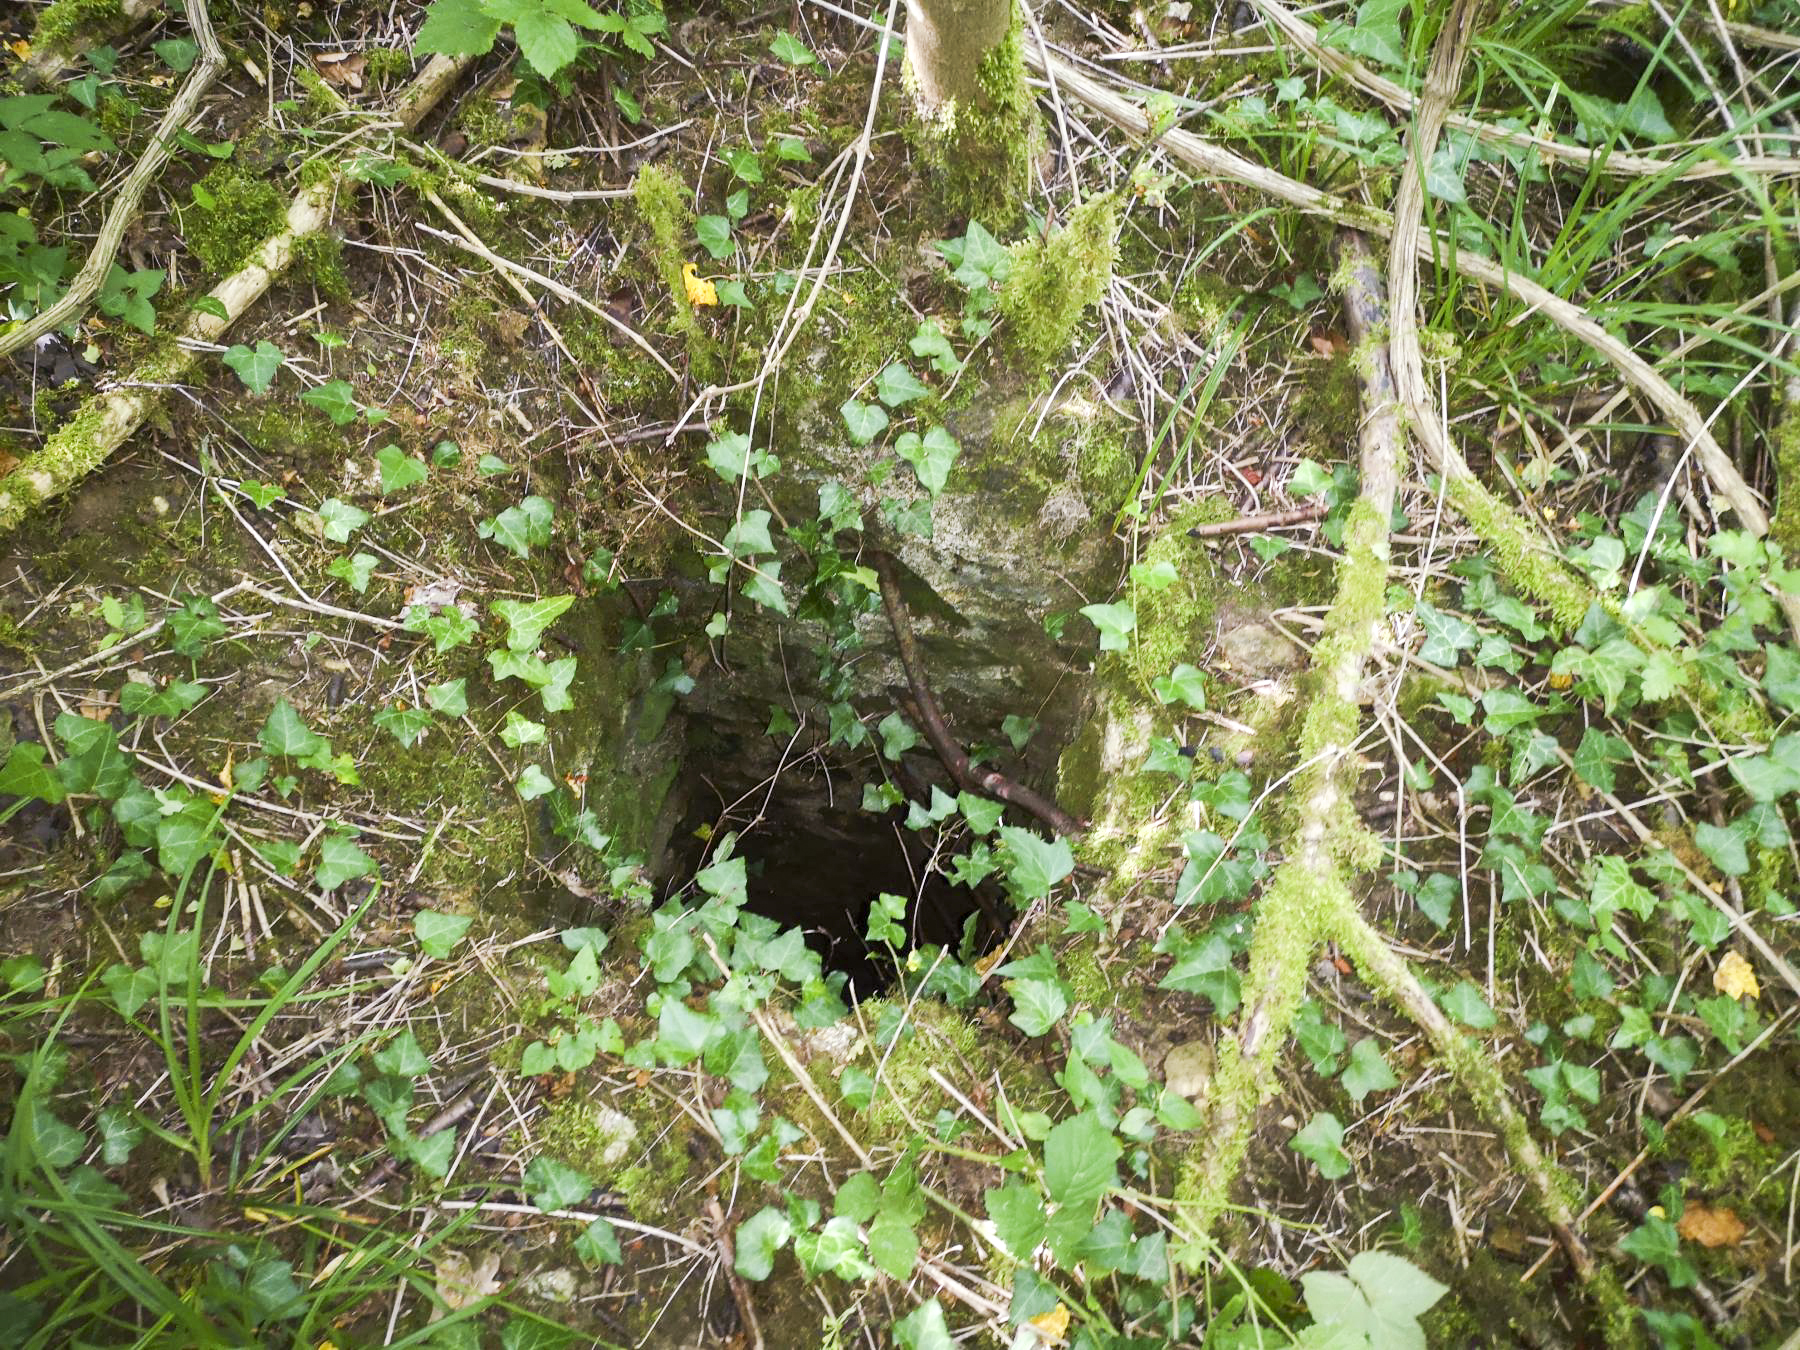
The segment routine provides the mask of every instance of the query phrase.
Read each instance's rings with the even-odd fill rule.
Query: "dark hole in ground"
[[[699,836],[715,839],[731,829],[741,832],[735,852],[747,860],[749,909],[788,926],[799,926],[828,971],[844,971],[857,998],[879,994],[893,981],[893,962],[881,944],[864,941],[870,908],[883,892],[905,897],[909,903],[903,924],[912,945],[938,944],[956,953],[967,931],[974,932],[976,951],[987,949],[999,936],[989,915],[1003,912],[997,890],[981,894],[952,884],[930,865],[935,830],[907,831],[905,805],[878,814],[861,809],[862,777],[813,755],[784,766],[774,784],[747,777],[743,769],[760,756],[730,757],[726,738],[691,732],[686,777],[687,816],[673,841],[678,877],[686,877],[708,862],[713,845]]]

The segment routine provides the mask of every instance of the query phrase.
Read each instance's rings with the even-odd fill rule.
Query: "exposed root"
[[[871,554],[885,608],[924,733],[949,776],[960,789],[981,793],[1021,808],[1064,837],[1080,837],[1087,827],[1040,793],[994,770],[977,770],[966,753],[951,734],[927,680],[890,555],[878,549]]]

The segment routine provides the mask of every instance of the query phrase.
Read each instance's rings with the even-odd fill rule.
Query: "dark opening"
[[[997,938],[992,920],[1003,903],[992,887],[982,893],[954,885],[930,864],[935,830],[907,831],[905,804],[880,814],[861,809],[866,763],[854,772],[815,753],[784,763],[769,756],[770,738],[751,746],[711,729],[690,724],[685,790],[686,816],[673,843],[678,879],[704,865],[717,837],[725,831],[740,831],[736,853],[747,861],[749,910],[802,930],[828,971],[845,971],[858,998],[880,993],[895,975],[886,949],[864,941],[870,907],[883,892],[908,898],[905,924],[911,945],[936,943],[956,953],[973,915],[977,946],[984,948]],[[911,785],[922,802],[930,793],[915,781]]]

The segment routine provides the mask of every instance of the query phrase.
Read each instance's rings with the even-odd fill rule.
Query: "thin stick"
[[[542,274],[495,253],[477,239],[464,238],[420,224],[415,227],[432,236],[462,249],[488,262],[498,269],[530,280],[558,297],[576,304],[603,320],[635,344],[679,384],[681,376],[643,337],[604,308],[595,304],[573,289]]]
[[[1328,509],[1323,503],[1205,524],[1189,529],[1186,534],[1197,539],[1210,539],[1250,533],[1260,533],[1271,529],[1318,520],[1327,515]]]
[[[128,177],[118,189],[83,266],[59,301],[0,335],[0,359],[75,320],[96,297],[110,271],[125,231],[135,216],[146,189],[175,152],[177,136],[196,111],[202,97],[228,64],[212,27],[206,0],[187,0],[186,13],[201,54]]]
[[[1078,837],[1085,833],[1085,826],[1042,795],[994,770],[976,770],[951,734],[927,681],[890,555],[881,549],[871,553],[887,615],[894,635],[908,683],[928,740],[955,784],[963,790],[978,791],[1027,811],[1063,837]]]

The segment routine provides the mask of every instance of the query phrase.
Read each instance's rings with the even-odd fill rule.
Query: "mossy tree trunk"
[[[1040,142],[1031,96],[1026,86],[1020,45],[1021,19],[1013,0],[907,0],[906,69],[928,151],[944,173],[938,191],[941,203],[951,214],[976,218],[992,229],[1013,223],[1029,187],[1031,160]]]

